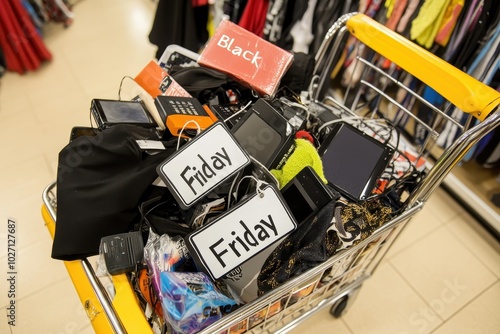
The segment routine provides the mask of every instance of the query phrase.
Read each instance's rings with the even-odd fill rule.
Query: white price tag
[[[157,171],[160,177],[165,183],[181,207],[186,210],[192,205],[226,180],[234,175],[250,163],[250,158],[229,131],[222,123],[218,122],[203,132],[157,167]]]
[[[220,278],[232,270],[260,252],[295,229],[297,225],[287,208],[283,203],[277,189],[271,186],[266,186],[260,193],[255,195],[216,219],[211,223],[192,233],[186,237],[186,244],[196,264],[204,268],[207,273],[214,279]]]
[[[146,150],[165,150],[165,147],[161,141],[149,140],[136,140],[137,143],[141,149]]]

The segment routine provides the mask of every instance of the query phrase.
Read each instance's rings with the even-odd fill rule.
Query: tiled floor
[[[76,16],[73,25],[66,29],[58,25],[49,25],[45,32],[45,42],[55,58],[35,72],[22,75],[8,73],[0,80],[0,179],[0,309],[0,333],[93,333],[62,263],[50,258],[51,241],[40,214],[42,188],[55,179],[57,153],[68,140],[71,126],[89,124],[89,105],[92,98],[116,98],[120,80],[125,75],[135,75],[154,55],[155,49],[147,40],[156,2],[148,0],[87,0],[78,2],[74,9]],[[325,311],[302,324],[294,333],[454,333],[500,333],[500,255],[498,243],[485,234],[472,218],[442,191],[438,190],[433,195],[425,208],[399,238],[373,277],[365,283],[357,300],[343,318],[335,320]],[[15,218],[17,247],[16,326],[8,326],[6,315],[9,301],[7,279],[7,219]]]

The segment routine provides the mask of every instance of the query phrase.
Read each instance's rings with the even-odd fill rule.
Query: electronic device
[[[321,157],[323,163],[324,173],[326,178],[336,190],[346,197],[356,202],[364,201],[373,191],[377,180],[383,173],[390,161],[394,152],[394,149],[370,136],[351,125],[344,122],[335,123],[327,137],[322,143],[318,151]]]
[[[163,68],[169,73],[173,66],[188,67],[195,67],[199,66],[197,62],[200,55],[190,50],[175,44],[170,44],[172,45],[167,46],[163,53],[158,61],[159,65]]]
[[[333,189],[328,188],[318,176],[314,169],[309,166],[306,166],[290,181],[285,185],[281,191],[282,195],[289,207],[296,221],[299,225],[307,220],[332,200],[337,200],[341,195]]]
[[[282,110],[282,114],[284,117],[294,128],[297,131],[304,129],[306,126],[306,117],[303,112],[303,109],[302,111],[296,110],[294,108],[287,106],[283,106]]]
[[[248,153],[268,169],[279,169],[293,151],[295,147],[294,142],[294,129],[286,119],[265,99],[259,99],[254,104],[245,114],[232,129],[232,132],[242,147],[246,149]]]
[[[135,270],[136,264],[141,262],[143,258],[144,246],[143,238],[141,232],[136,232],[122,233],[101,238],[101,252],[104,258],[107,270],[112,275],[120,274],[133,271]]]
[[[203,130],[207,128],[215,122],[217,118],[208,107],[202,106],[198,99],[190,97],[170,96],[160,96],[162,95],[156,97],[155,104],[162,120],[172,135],[178,136],[184,127],[183,136],[192,137],[196,135],[198,129]]]
[[[214,105],[210,106],[213,112],[217,117],[220,120],[230,128],[234,127],[239,120],[243,117],[244,113],[245,112],[241,112],[242,104],[227,104],[223,105]],[[240,112],[239,114],[236,113]]]
[[[158,126],[142,103],[135,101],[122,101],[102,99],[93,99],[91,103],[91,113],[98,126],[98,128],[102,130],[116,124],[132,124],[149,128],[157,127]]]

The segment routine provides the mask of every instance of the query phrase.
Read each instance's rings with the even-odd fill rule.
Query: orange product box
[[[232,76],[243,84],[245,84],[264,96],[273,96],[278,88],[281,79],[293,62],[293,54],[280,48],[237,25],[228,20],[222,20],[200,56],[198,60],[199,65],[215,69]]]
[[[191,97],[191,95],[180,85],[162,68],[152,59],[134,79],[136,82],[154,98],[160,95],[172,96]]]

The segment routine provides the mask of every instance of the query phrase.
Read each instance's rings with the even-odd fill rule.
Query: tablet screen
[[[355,200],[361,200],[370,195],[374,188],[377,180],[382,174],[388,163],[392,154],[392,149],[373,138],[363,133],[357,129],[344,123],[340,123],[334,130],[326,140],[323,149],[320,153],[323,164],[325,176],[330,183],[341,192],[348,197]]]

